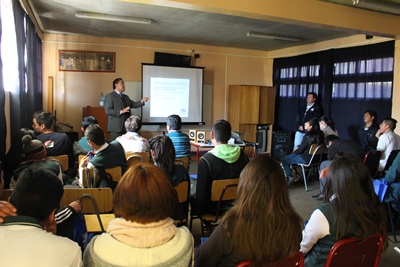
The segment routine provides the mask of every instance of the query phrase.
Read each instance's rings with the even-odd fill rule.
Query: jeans
[[[302,164],[309,163],[303,159],[300,154],[296,154],[292,153],[283,157],[281,162],[287,176],[289,177],[290,175],[290,165],[293,164]]]
[[[294,145],[293,150],[294,150],[300,145],[305,134],[306,133],[302,133],[298,131],[296,131],[294,141]]]

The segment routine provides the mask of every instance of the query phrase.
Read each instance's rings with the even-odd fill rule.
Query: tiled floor
[[[311,196],[317,194],[319,190],[319,182],[315,179],[308,182],[308,192],[305,191],[304,187],[304,183],[300,182],[289,187],[290,198],[292,203],[296,210],[303,219],[308,219],[316,207],[320,203],[311,199]],[[387,251],[382,254],[380,263],[379,267],[400,267],[400,254],[394,250],[394,247],[400,247],[400,243],[394,244],[391,230],[388,229],[389,239],[389,246]],[[192,228],[192,232],[195,238],[195,243],[197,246],[200,242],[200,235],[201,237],[199,220],[194,220]],[[190,173],[197,173],[197,162],[194,160],[192,160],[190,166]],[[398,231],[397,239],[400,240],[400,232]]]

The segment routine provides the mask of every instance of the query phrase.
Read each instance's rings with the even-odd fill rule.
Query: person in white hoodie
[[[157,167],[149,163],[143,163],[129,169],[118,183],[114,193],[114,212],[117,217],[110,222],[106,233],[94,237],[87,246],[84,253],[84,266],[88,267],[115,266],[188,266],[192,258],[194,245],[193,236],[185,226],[177,228],[170,217],[173,213],[178,201],[177,194],[167,176]]]
[[[379,138],[377,146],[377,150],[382,151],[381,159],[380,161],[378,170],[383,171],[392,150],[396,150],[400,149],[400,136],[393,132],[395,130],[397,121],[392,118],[385,118],[379,126],[380,127],[376,134],[376,137]]]

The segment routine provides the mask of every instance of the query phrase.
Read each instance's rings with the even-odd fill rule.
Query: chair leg
[[[398,243],[397,239],[396,232],[394,225],[393,216],[392,218],[392,213],[390,205],[391,204],[387,202],[386,205],[387,203],[388,210],[388,214],[392,230],[394,242],[397,243]]]
[[[307,183],[307,179],[305,175],[305,170],[303,166],[301,166],[302,170],[302,173],[305,187],[306,193],[308,190]]]

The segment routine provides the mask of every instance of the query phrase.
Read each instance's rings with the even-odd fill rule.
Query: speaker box
[[[292,133],[287,131],[273,131],[272,138],[272,157],[275,159],[280,161],[284,156],[290,154],[292,151]]]
[[[206,138],[206,134],[205,131],[197,131],[197,136],[196,134],[197,138],[196,139],[198,143],[205,143]]]
[[[196,141],[197,135],[197,130],[189,130],[189,137],[190,141],[198,142]]]

